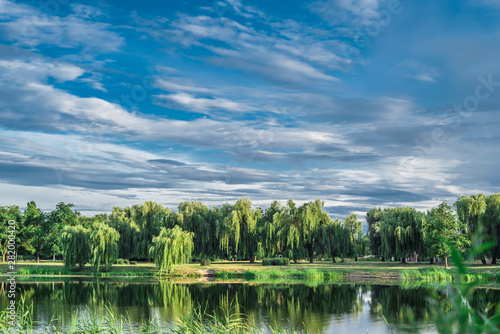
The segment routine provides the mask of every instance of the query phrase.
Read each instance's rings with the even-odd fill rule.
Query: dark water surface
[[[135,281],[58,279],[53,281],[28,281],[18,280],[17,298],[24,296],[28,303],[34,303],[34,316],[36,320],[48,322],[55,318],[63,326],[69,326],[76,311],[88,308],[100,315],[104,315],[106,306],[110,307],[116,315],[123,315],[129,317],[133,323],[139,324],[152,319],[159,319],[161,324],[168,328],[177,318],[187,315],[194,306],[200,305],[209,312],[232,306],[248,320],[267,324],[278,323],[283,326],[317,332],[334,333],[414,333],[418,330],[421,334],[434,332],[427,300],[436,289],[430,286],[424,287],[412,285],[351,283],[319,284],[311,282],[277,283],[267,283],[249,282],[245,283],[205,282],[182,283],[169,281]],[[496,303],[500,300],[500,290],[485,288],[477,291],[473,307],[485,307],[489,302]],[[5,283],[0,283],[3,288],[0,294],[0,307],[4,310],[8,302]],[[413,314],[415,322],[410,325],[409,313]],[[444,307],[446,307],[446,293],[442,291]]]

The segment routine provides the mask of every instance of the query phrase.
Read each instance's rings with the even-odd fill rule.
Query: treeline
[[[215,206],[211,209],[197,201],[181,203],[175,212],[157,203],[151,201],[124,208],[114,207],[111,214],[100,214],[93,217],[85,217],[73,209],[73,204],[59,203],[54,211],[46,214],[37,208],[35,202],[29,202],[23,216],[17,206],[0,207],[0,218],[3,223],[1,233],[6,233],[7,220],[16,220],[18,254],[46,258],[60,258],[68,247],[80,250],[90,248],[83,254],[66,256],[71,263],[106,261],[98,258],[96,254],[106,251],[106,247],[94,249],[109,239],[116,239],[116,257],[137,260],[153,260],[154,242],[160,243],[161,239],[167,240],[167,234],[177,226],[182,231],[190,233],[193,243],[193,249],[188,253],[198,260],[203,258],[253,261],[266,257],[288,257],[294,261],[301,259],[333,258],[355,257],[365,255],[368,249],[368,237],[363,237],[361,224],[356,215],[350,215],[343,220],[331,219],[324,209],[324,202],[317,200],[298,206],[291,199],[284,205],[277,201],[273,202],[268,209],[254,208],[248,197],[231,204],[226,203],[219,207]],[[7,248],[2,244],[1,249],[4,261]],[[109,251],[113,252],[114,246],[111,242]]]
[[[254,207],[248,198],[210,208],[197,201],[180,203],[175,212],[157,203],[150,201],[124,208],[114,207],[111,214],[100,214],[93,217],[85,217],[73,209],[73,204],[59,203],[52,212],[44,213],[33,202],[29,202],[23,215],[17,206],[0,207],[0,232],[1,240],[0,249],[4,262],[7,254],[7,221],[16,220],[16,243],[18,254],[27,257],[59,259],[63,257],[67,266],[82,265],[90,262],[97,268],[110,266],[118,258],[133,260],[153,261],[163,270],[168,271],[173,264],[190,260],[217,259],[256,261],[263,258],[286,257],[292,260],[307,259],[312,263],[314,259],[356,258],[370,253],[385,259],[394,258],[403,262],[417,254],[419,259],[448,258],[452,246],[466,254],[473,245],[490,244],[489,248],[478,256],[481,261],[486,262],[485,257],[490,257],[495,264],[500,254],[499,238],[500,234],[500,194],[461,196],[452,206],[445,202],[425,213],[409,207],[384,208],[373,208],[365,215],[369,230],[363,235],[361,223],[354,213],[342,220],[332,219],[324,209],[324,202],[319,200],[308,202],[298,206],[292,199],[283,204],[275,200],[266,210]]]
[[[447,268],[447,259],[451,254],[451,246],[460,251],[465,255],[469,255],[471,247],[477,249],[481,244],[486,250],[478,254],[476,258],[486,264],[486,258],[491,258],[491,263],[496,264],[500,254],[500,194],[493,194],[489,196],[482,194],[467,196],[462,196],[452,206],[444,202],[437,207],[424,213],[408,207],[386,208],[374,208],[369,211],[366,216],[371,253],[379,256],[384,260],[388,258],[396,258],[405,263],[405,259],[411,257],[416,253],[420,259],[429,258],[432,264],[434,258],[443,258]]]

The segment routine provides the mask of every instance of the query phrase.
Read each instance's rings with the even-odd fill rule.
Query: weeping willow
[[[103,223],[99,223],[93,227],[90,236],[90,248],[92,256],[92,263],[94,268],[97,272],[100,270],[100,266],[104,266],[108,270],[118,257],[118,243],[120,236],[118,232],[113,228]]]
[[[193,238],[193,233],[184,231],[178,226],[173,227],[175,228],[169,229],[163,228],[158,236],[153,238],[152,245],[149,250],[149,253],[161,273],[170,273],[172,270],[174,265],[188,262],[194,249]]]
[[[64,259],[64,264],[65,268],[69,269],[73,268],[77,263],[81,270],[90,259],[89,234],[89,230],[80,225],[75,226],[66,226],[62,235],[62,240]]]

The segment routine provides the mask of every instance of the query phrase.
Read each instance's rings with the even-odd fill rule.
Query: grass
[[[3,333],[22,333],[29,334],[38,333],[77,334],[87,333],[98,334],[123,334],[127,333],[160,334],[166,333],[181,334],[203,334],[207,333],[222,334],[230,333],[253,334],[290,334],[301,333],[308,334],[304,331],[289,330],[277,325],[268,325],[245,320],[244,315],[236,312],[233,303],[227,308],[220,308],[219,312],[214,311],[212,314],[208,314],[199,306],[193,308],[188,315],[177,319],[169,331],[164,330],[157,319],[138,325],[134,324],[128,316],[116,316],[110,307],[105,307],[105,316],[99,317],[88,308],[82,311],[74,311],[71,324],[64,329],[57,317],[47,322],[34,322],[33,317],[33,304],[27,305],[22,298],[17,305],[16,326],[10,326],[7,310],[0,313],[0,328]]]
[[[307,261],[302,261],[278,268],[263,266],[259,260],[252,264],[247,261],[220,261],[214,262],[202,269],[214,270],[216,277],[243,278],[316,278],[336,280],[343,278],[351,279],[364,278],[379,278],[384,279],[388,278],[410,280],[447,280],[458,277],[458,271],[452,265],[450,270],[445,270],[441,264],[415,263],[402,264],[397,262],[387,262],[375,261],[371,258],[366,261],[348,261],[344,263],[333,263],[329,261],[316,261],[311,264]],[[158,272],[152,263],[139,262],[135,265],[113,265],[110,270],[106,272],[94,273],[91,266],[87,265],[80,271],[72,271],[64,269],[62,262],[43,261],[39,264],[27,261],[20,261],[15,265],[19,275],[36,276],[85,276],[116,277],[120,276],[127,277],[158,277]],[[469,280],[485,279],[492,280],[500,280],[500,265],[493,265],[471,264],[467,276]],[[174,271],[166,276],[173,277],[191,277],[202,276],[200,263],[190,263],[175,266]],[[10,271],[7,264],[0,264],[0,273],[4,275]]]

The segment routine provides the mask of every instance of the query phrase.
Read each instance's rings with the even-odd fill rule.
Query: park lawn
[[[315,272],[320,273],[326,278],[330,277],[357,278],[361,277],[372,278],[391,278],[426,279],[430,277],[425,273],[443,273],[454,277],[458,275],[452,263],[449,270],[444,272],[442,263],[435,264],[421,263],[410,263],[404,264],[397,262],[365,261],[348,261],[344,263],[333,263],[329,261],[316,261],[312,264],[307,261],[301,261],[285,266],[262,266],[261,262],[250,263],[246,261],[217,261],[208,266],[202,266],[198,263],[176,265],[173,272],[167,276],[180,277],[201,276],[209,270],[218,277],[258,277],[258,275],[275,277],[275,275],[293,277],[305,275],[315,275]],[[18,261],[15,268],[19,275],[32,276],[95,276],[96,274],[90,265],[86,265],[81,271],[72,271],[64,269],[62,261],[43,260],[38,263],[31,261]],[[139,262],[135,265],[115,265],[107,272],[100,272],[98,276],[125,276],[129,277],[140,276],[157,276],[158,272],[153,263]],[[472,278],[500,279],[500,265],[469,264],[469,271]],[[7,264],[0,263],[0,274],[5,276],[10,271]]]

